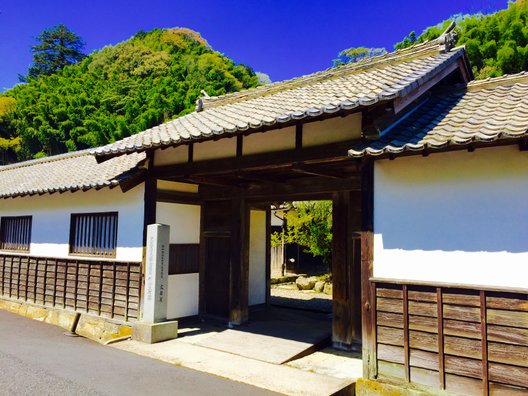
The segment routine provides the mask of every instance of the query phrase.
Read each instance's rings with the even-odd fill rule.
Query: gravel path
[[[313,291],[302,291],[297,289],[294,283],[290,284],[272,285],[271,288],[271,304],[279,306],[318,311],[325,312],[332,312],[332,296],[322,293],[317,293]]]

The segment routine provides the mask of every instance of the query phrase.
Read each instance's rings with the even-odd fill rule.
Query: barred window
[[[7,250],[25,252],[29,252],[30,246],[31,234],[32,216],[16,216],[12,217],[2,217],[0,223],[0,250]]]
[[[71,214],[70,235],[70,254],[79,255],[85,255],[111,257],[115,257],[116,253],[118,220],[118,212],[108,212],[104,213]]]

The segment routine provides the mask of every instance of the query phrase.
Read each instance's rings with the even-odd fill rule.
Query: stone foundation
[[[28,303],[4,299],[0,298],[0,309],[4,310],[32,319],[60,327],[66,330],[100,343],[105,343],[110,340],[124,337],[132,335],[132,327],[122,323],[104,318],[71,311],[62,310],[54,308],[41,306]]]

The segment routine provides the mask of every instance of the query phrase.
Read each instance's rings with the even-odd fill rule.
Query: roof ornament
[[[207,99],[210,98],[210,97],[205,90],[202,89],[200,92],[201,95],[202,96],[197,99],[196,104],[195,110],[196,112],[200,112],[203,111],[203,99]]]
[[[456,44],[457,39],[458,35],[455,29],[456,27],[456,22],[452,21],[445,31],[440,35],[437,40],[440,46],[440,50],[442,53],[449,52]]]

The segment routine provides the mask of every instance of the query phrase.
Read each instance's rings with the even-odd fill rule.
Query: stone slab
[[[133,324],[132,339],[138,341],[149,344],[153,344],[174,339],[178,337],[178,321],[166,321],[168,322],[154,323],[150,323],[138,322]]]
[[[354,380],[335,378],[301,370],[288,366],[269,363],[203,347],[183,340],[187,337],[183,336],[181,338],[151,345],[132,340],[116,343],[112,347],[174,364],[241,382],[283,394],[295,396],[316,396],[340,394],[353,395]]]
[[[331,322],[326,320],[311,319],[305,314],[296,312],[292,310],[274,310],[263,312],[253,313],[250,323],[231,329],[220,331],[209,337],[199,340],[196,344],[209,348],[275,364],[282,364],[310,353],[330,343],[331,331]]]
[[[82,314],[76,327],[75,333],[84,337],[103,344],[110,340],[124,337],[131,336],[132,330],[130,326],[108,320],[104,318],[83,314]]]

